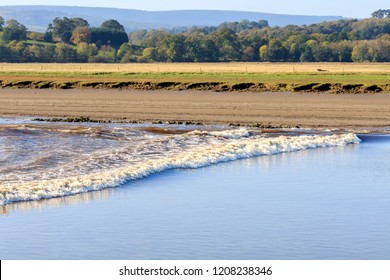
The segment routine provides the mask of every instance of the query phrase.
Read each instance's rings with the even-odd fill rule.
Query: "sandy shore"
[[[224,93],[185,91],[180,92],[168,91],[131,91],[109,90],[59,90],[49,89],[45,90],[23,89],[0,89],[0,115],[20,116],[55,117],[74,117],[87,116],[94,119],[135,121],[188,121],[206,123],[230,123],[246,125],[257,123],[270,123],[275,126],[279,125],[321,127],[375,127],[390,126],[390,95],[384,94],[362,94],[358,95],[348,94],[339,95],[333,94],[298,93],[254,93],[248,92]]]

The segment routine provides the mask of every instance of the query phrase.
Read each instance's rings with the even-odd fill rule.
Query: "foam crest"
[[[218,163],[256,156],[269,155],[323,147],[328,147],[339,146],[361,142],[355,134],[341,134],[339,135],[288,136],[281,136],[274,138],[265,138],[258,136],[231,141],[214,143],[201,147],[192,147],[185,151],[182,151],[176,154],[168,154],[164,157],[160,157],[131,163],[114,169],[65,178],[6,184],[0,187],[0,205],[21,201],[37,200],[47,198],[58,197],[82,193],[109,188],[116,187],[128,181],[142,178],[154,173],[160,172],[171,169],[182,168],[198,168]]]
[[[202,135],[206,136],[206,135],[224,138],[229,139],[238,139],[246,137],[249,137],[254,134],[245,128],[241,128],[239,129],[228,130],[216,131],[203,131],[195,130],[188,133],[190,135]]]

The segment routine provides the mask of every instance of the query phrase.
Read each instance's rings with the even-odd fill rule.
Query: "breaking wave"
[[[151,132],[150,128],[124,126],[120,127],[110,126],[98,127],[57,125],[52,124],[40,125],[33,124],[29,125],[0,126],[0,205],[18,202],[65,196],[120,186],[126,182],[171,169],[199,168],[218,163],[257,156],[270,155],[324,147],[342,146],[361,142],[355,134],[313,135],[280,136],[274,137],[245,129],[188,131],[163,128],[163,133]]]
[[[212,136],[225,138],[230,139],[239,139],[245,137],[249,137],[254,134],[253,132],[249,131],[245,128],[241,128],[239,129],[230,130],[214,131],[203,131],[195,130],[191,132],[187,133],[190,135],[208,135]]]

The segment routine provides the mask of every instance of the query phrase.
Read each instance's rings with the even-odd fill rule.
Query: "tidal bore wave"
[[[153,129],[137,126],[87,126],[44,124],[0,125],[0,205],[17,202],[59,197],[116,187],[129,181],[139,179],[160,172],[171,169],[199,168],[218,163],[257,156],[267,156],[276,154],[323,147],[331,147],[359,143],[359,138],[354,134],[279,136],[275,137],[246,129],[212,130],[177,130],[166,128]]]

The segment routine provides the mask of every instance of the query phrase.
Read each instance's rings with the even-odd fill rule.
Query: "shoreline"
[[[310,127],[315,128],[376,128],[390,126],[390,95],[381,93],[363,94],[328,94],[297,92],[226,92],[157,90],[149,91],[109,89],[70,89],[66,90],[52,89],[0,89],[0,116],[23,116],[35,118],[85,118],[84,121],[106,121],[132,123],[142,123],[146,122],[155,123],[190,124],[219,124],[268,128]]]
[[[390,84],[386,83],[377,83],[373,82],[369,83],[321,82],[308,80],[304,82],[303,81],[275,82],[255,82],[255,80],[245,81],[244,77],[241,81],[222,81],[218,80],[204,81],[197,81],[197,79],[191,82],[177,80],[177,81],[164,80],[158,81],[154,79],[141,81],[126,81],[118,78],[110,79],[106,77],[102,81],[99,77],[89,78],[82,78],[82,81],[75,77],[61,78],[45,80],[40,76],[34,77],[30,76],[24,77],[16,77],[8,76],[3,74],[0,78],[0,89],[50,89],[54,90],[59,89],[67,90],[72,89],[132,90],[145,91],[158,91],[162,90],[177,91],[201,91],[224,92],[303,92],[314,93],[337,94],[361,94],[384,93],[390,93]]]

